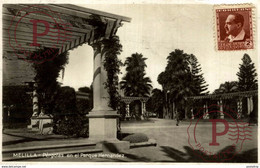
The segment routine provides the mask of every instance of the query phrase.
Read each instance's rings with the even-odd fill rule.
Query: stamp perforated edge
[[[237,52],[251,50],[256,50],[257,46],[257,42],[256,38],[257,36],[257,32],[256,27],[257,29],[256,14],[256,6],[252,3],[242,3],[240,4],[214,4],[213,7],[212,11],[213,13],[213,29],[214,43],[214,47],[215,51],[220,52]],[[253,47],[252,49],[248,49],[230,50],[218,50],[218,34],[217,29],[216,9],[228,9],[230,8],[251,8],[252,16],[252,25],[253,43]]]

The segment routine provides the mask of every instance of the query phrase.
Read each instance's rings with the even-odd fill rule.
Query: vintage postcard
[[[258,63],[259,48],[257,26],[259,26],[258,1],[248,1],[241,3],[218,3],[195,1],[184,3],[173,1],[116,2],[92,3],[67,2],[25,3],[2,3],[2,84],[1,104],[2,108],[2,164],[4,168],[10,168],[14,163],[22,168],[43,162],[53,164],[61,163],[65,164],[118,163],[131,164],[135,163],[162,164],[198,164],[216,166],[219,162],[231,167],[233,163],[246,163],[235,165],[249,168],[258,167],[259,160],[258,145],[258,76],[259,72]]]

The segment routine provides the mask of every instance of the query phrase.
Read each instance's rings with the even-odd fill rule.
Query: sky
[[[134,53],[141,53],[147,58],[146,62],[147,66],[146,70],[147,76],[151,78],[152,82],[153,88],[161,88],[157,81],[158,76],[165,68],[167,63],[166,59],[170,52],[176,49],[180,49],[189,54],[193,54],[197,57],[202,69],[202,72],[208,85],[208,90],[212,92],[219,87],[220,84],[226,81],[231,81],[238,80],[236,74],[239,70],[239,66],[242,62],[242,58],[245,53],[249,54],[256,67],[257,67],[257,50],[227,51],[217,51],[215,48],[215,33],[213,9],[213,5],[203,4],[187,4],[183,5],[177,4],[115,4],[100,4],[98,5],[91,4],[87,5],[79,5],[81,6],[133,18],[130,23],[124,22],[122,27],[119,28],[117,34],[120,38],[120,41],[123,46],[123,51],[119,57],[124,62],[127,57]],[[59,80],[65,85],[73,87],[77,90],[79,87],[90,86],[93,78],[93,51],[91,47],[86,44],[70,51],[69,64],[66,66],[64,78]],[[125,72],[123,66],[120,79]]]

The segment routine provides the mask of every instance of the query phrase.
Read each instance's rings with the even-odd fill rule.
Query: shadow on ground
[[[207,155],[204,153],[198,150],[194,150],[190,147],[186,146],[184,146],[185,152],[182,152],[171,147],[166,146],[162,146],[161,148],[164,153],[169,157],[176,161],[177,162],[213,162],[240,163],[257,163],[258,154],[256,148],[240,153],[236,153],[236,149],[232,146],[227,146],[221,150],[219,151],[214,155]],[[234,150],[229,150],[232,149]]]
[[[108,143],[108,144],[105,143],[107,149],[112,153],[117,153],[124,154],[128,161],[129,160],[136,162],[202,162],[200,163],[206,162],[237,163],[257,163],[258,156],[257,149],[253,149],[236,154],[236,149],[232,146],[228,146],[219,151],[214,155],[207,155],[202,152],[198,150],[194,150],[190,147],[188,146],[184,146],[185,152],[183,152],[168,146],[163,146],[159,147],[160,151],[164,154],[163,155],[168,157],[170,159],[164,160],[160,160],[160,157],[156,160],[152,160],[149,158],[142,156],[138,156],[138,154],[130,154],[126,152],[122,152],[118,151],[116,147],[112,144]],[[124,162],[125,160],[120,159],[116,158],[112,158],[113,161]],[[230,150],[230,149],[234,149],[235,150]],[[156,152],[156,150],[153,151]]]
[[[136,155],[131,154],[119,151],[116,146],[110,143],[108,143],[104,142],[104,145],[107,150],[109,150],[109,152],[113,153],[117,153],[124,154],[124,158],[125,157],[128,159],[130,159],[136,162],[151,162],[151,160],[150,159],[145,157],[141,157]],[[121,159],[115,158],[110,158],[114,161],[122,162],[126,162],[126,161]]]
[[[3,142],[2,143],[3,146],[17,144],[26,142],[39,141],[54,140],[63,139],[65,138],[61,136],[59,137],[55,136],[57,137],[49,137],[51,136],[47,137],[39,136],[34,138],[26,136],[13,134],[11,133],[3,133],[4,135],[8,135],[14,137],[22,138],[23,139],[14,140]]]

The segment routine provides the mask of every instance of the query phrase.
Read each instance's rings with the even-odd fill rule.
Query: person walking
[[[177,120],[176,126],[179,126],[180,118],[179,113],[180,112],[176,111],[176,122]]]

